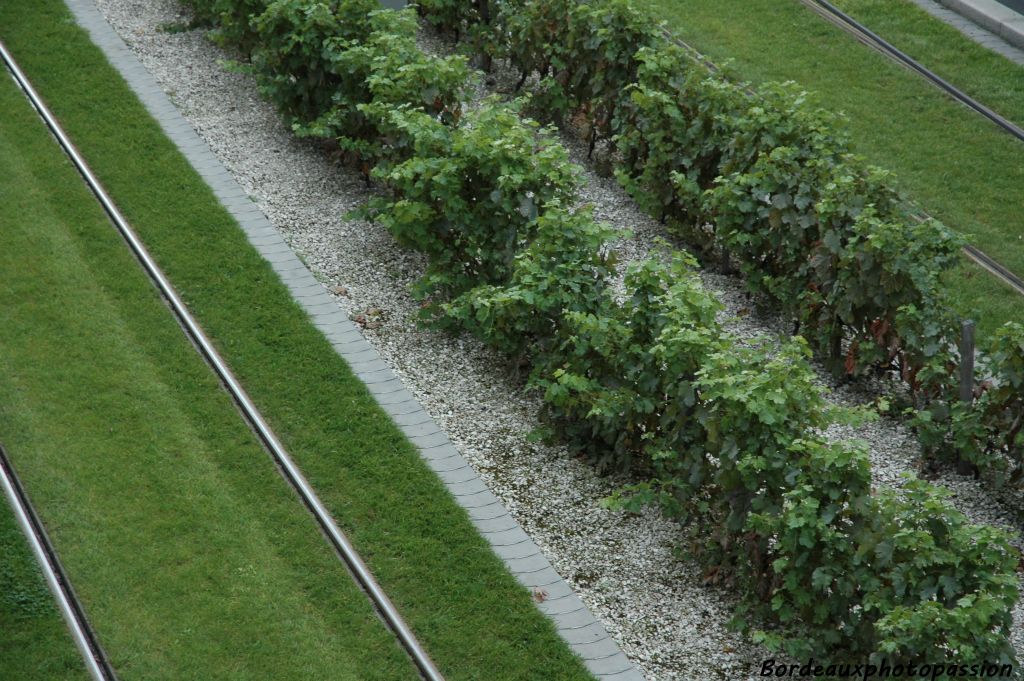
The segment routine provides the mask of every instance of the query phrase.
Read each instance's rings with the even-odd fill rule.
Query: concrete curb
[[[302,308],[413,444],[518,581],[526,588],[543,588],[549,596],[536,606],[552,620],[561,636],[594,676],[612,681],[644,681],[642,676],[603,627],[556,571],[503,505],[486,486],[414,396],[408,390],[295,253],[176,108],[151,75],[96,8],[93,0],[65,0],[78,24],[84,28],[148,110],[242,228],[251,244],[270,264]]]
[[[1024,49],[1024,16],[1005,6],[993,0],[937,0],[942,4],[988,30],[1017,48]]]

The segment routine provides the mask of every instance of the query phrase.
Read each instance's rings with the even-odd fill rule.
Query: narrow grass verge
[[[7,84],[2,108],[24,121],[5,137],[9,165],[30,168],[12,186],[0,222],[16,226],[3,234],[1,305],[12,314],[0,330],[0,429],[105,642],[125,678],[391,678],[412,672],[383,629],[356,606],[369,607],[336,562],[299,503],[284,485],[117,238],[88,199],[70,168],[52,161],[57,151],[38,123],[34,134],[27,130],[32,115]],[[448,679],[585,679],[586,672],[409,444],[308,320],[202,182],[57,0],[43,0],[30,12],[0,6],[0,38],[4,39],[208,332]],[[151,604],[148,585],[173,580]],[[220,517],[238,523],[226,529]]]
[[[872,162],[896,172],[900,187],[926,211],[970,238],[971,242],[1018,274],[1024,276],[1024,197],[1019,188],[1024,185],[1023,145],[905,69],[894,64],[828,22],[796,0],[722,0],[713,4],[697,0],[639,0],[638,4],[667,21],[669,29],[739,77],[756,82],[792,80],[816,93],[815,101],[825,108],[845,112],[855,148]],[[978,320],[982,337],[1004,322],[1024,315],[1024,299],[966,260],[948,281],[957,293],[961,312]]]

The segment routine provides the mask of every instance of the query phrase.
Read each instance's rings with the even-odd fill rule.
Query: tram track
[[[914,58],[862,24],[828,0],[799,0],[804,4],[832,24],[855,38],[861,43],[878,52],[913,73],[918,75],[972,111],[988,120],[1001,130],[1024,142],[1024,128],[991,110],[984,104],[943,78]],[[979,249],[969,244],[963,248],[965,255],[991,274],[1018,293],[1024,296],[1024,281],[1012,271]]]
[[[917,61],[827,0],[799,0],[806,6],[865,45],[916,74],[964,106],[990,121],[1003,131],[1020,141],[1024,142],[1024,129],[972,97]],[[972,245],[965,245],[963,251],[968,258],[1015,290],[1019,294],[1024,295],[1024,281],[996,260]]]
[[[915,73],[952,98],[993,123],[1003,131],[1019,140],[1024,142],[1024,129],[980,102],[920,63],[827,0],[799,0],[806,6],[830,22],[889,59]]]
[[[444,681],[442,675],[347,537],[334,520],[281,442],[160,268],[17,63],[4,44],[0,41],[0,59],[97,200],[175,316],[185,334],[235,402],[240,414],[257,436],[286,480],[312,515],[320,530],[372,604],[376,612],[408,655],[421,677],[427,681]],[[70,627],[74,638],[94,679],[112,681],[116,676],[85,616],[84,610],[78,601],[39,520],[19,483],[9,460],[4,454],[0,459],[4,487]]]
[[[1005,132],[1024,142],[1024,129],[1005,118],[963,92],[898,49],[825,0],[799,0],[805,5],[866,45],[879,52],[891,60],[913,71],[953,98],[992,122]],[[1020,295],[1024,296],[1024,280],[1002,264],[973,245],[967,244],[961,249],[966,257]],[[666,29],[663,29],[663,35],[687,51],[695,61],[715,72],[721,71],[717,65],[697,49]],[[921,222],[932,217],[919,209],[913,216]]]
[[[53,594],[60,612],[67,624],[74,642],[81,654],[88,674],[95,681],[119,681],[117,676],[78,598],[38,515],[35,510],[2,445],[0,445],[0,485],[11,506],[16,520],[27,539],[32,553],[41,568],[45,581]]]

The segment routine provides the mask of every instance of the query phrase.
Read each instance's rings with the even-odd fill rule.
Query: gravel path
[[[371,195],[359,175],[334,165],[315,142],[297,140],[258,94],[251,78],[222,68],[227,55],[206,40],[201,31],[166,30],[187,24],[188,18],[174,0],[96,0],[100,10],[163,87],[192,125],[314,272],[334,294],[340,306],[363,325],[366,336],[571,585],[650,681],[758,678],[759,661],[773,655],[726,629],[734,601],[723,589],[704,585],[700,567],[676,554],[680,528],[651,511],[636,515],[602,509],[599,502],[623,483],[621,479],[603,477],[563,448],[529,442],[525,436],[537,426],[538,399],[523,393],[520,378],[510,374],[503,359],[474,340],[420,329],[415,322],[418,305],[408,296],[408,287],[422,273],[425,262],[419,255],[400,249],[384,228],[345,217]],[[665,229],[640,211],[613,179],[599,177],[586,166],[581,199],[593,205],[597,218],[631,229],[634,237],[618,246],[625,261],[643,257]],[[876,484],[891,484],[901,471],[917,469],[920,454],[912,434],[894,420],[884,419],[856,429],[832,428],[829,437],[861,437],[870,443]],[[942,469],[935,481],[953,491],[955,503],[974,520],[1019,530],[1024,504],[1019,496],[993,494],[985,485]],[[725,303],[728,326],[742,337],[785,334],[788,323],[757,310],[734,278],[704,272],[703,283]],[[869,403],[886,384],[838,387],[831,398],[843,404]],[[1018,603],[1014,644],[1024,659],[1024,609]],[[562,136],[575,161],[584,160],[585,150],[577,139]],[[427,49],[441,51],[445,46],[427,36],[419,41]],[[826,372],[818,370],[823,386],[831,383]]]

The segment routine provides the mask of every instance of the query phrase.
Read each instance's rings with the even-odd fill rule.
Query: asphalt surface
[[[1024,15],[1024,0],[996,0],[1001,4],[1023,15]]]

